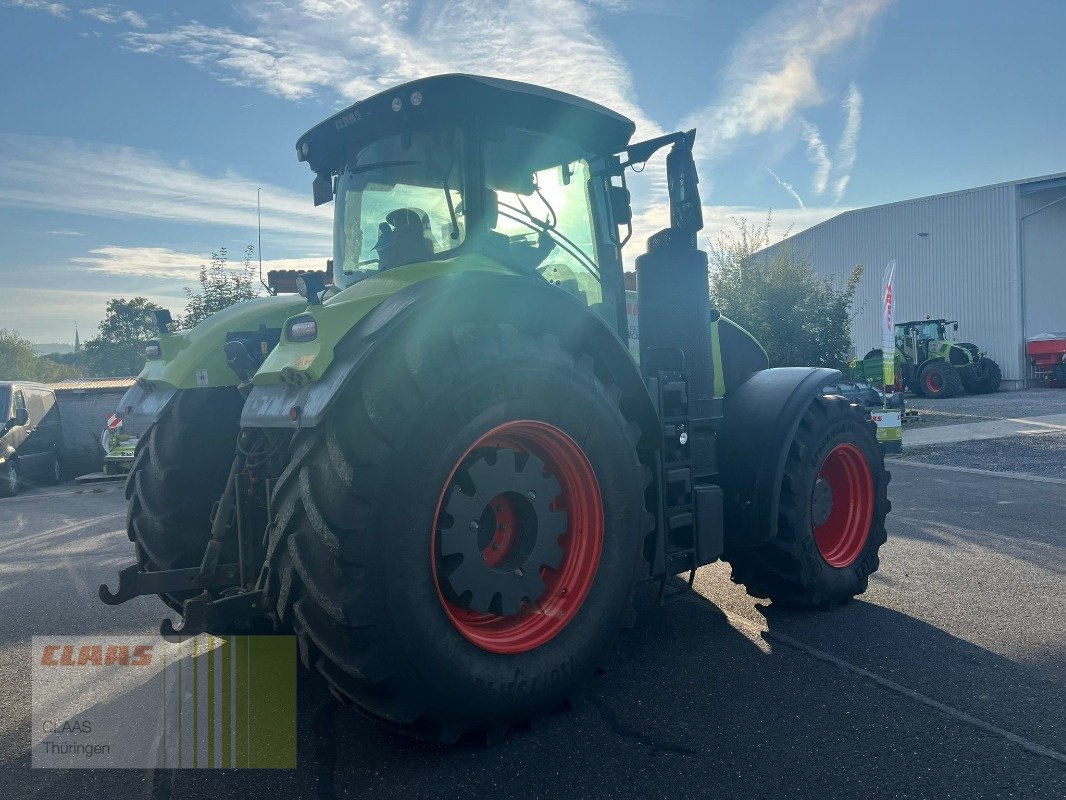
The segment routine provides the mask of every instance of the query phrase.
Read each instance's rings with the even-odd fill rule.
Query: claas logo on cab
[[[138,645],[134,646],[110,644],[65,645],[50,644],[43,648],[40,662],[41,666],[54,667],[119,666],[128,667],[146,667],[151,665],[153,656],[153,645]]]

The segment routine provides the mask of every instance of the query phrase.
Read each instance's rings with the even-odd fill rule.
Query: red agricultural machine
[[[1027,353],[1030,359],[1034,379],[1046,387],[1055,387],[1066,388],[1066,332],[1039,334],[1027,340]]]

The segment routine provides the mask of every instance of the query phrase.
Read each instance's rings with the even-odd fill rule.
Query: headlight
[[[311,316],[302,316],[294,317],[289,323],[287,327],[286,338],[291,342],[306,342],[313,341],[317,336],[317,323]]]
[[[159,342],[151,341],[147,343],[145,350],[145,357],[149,360],[156,360],[161,358],[161,347]]]

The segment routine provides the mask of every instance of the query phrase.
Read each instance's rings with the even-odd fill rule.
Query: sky
[[[323,117],[394,84],[431,74],[462,71],[528,81],[583,95],[635,120],[638,138],[695,126],[708,242],[744,217],[758,223],[772,210],[774,237],[801,230],[848,209],[1065,170],[1066,90],[1058,40],[1066,25],[1066,3],[1055,0],[498,0],[271,0],[264,2],[103,3],[72,0],[0,0],[0,311],[0,325],[37,342],[72,342],[75,323],[84,338],[93,334],[109,297],[144,295],[179,312],[201,266],[222,246],[235,256],[257,241],[257,189],[262,205],[262,254],[266,268],[322,267],[330,252],[330,206],[312,207],[310,171],[295,159],[295,139]],[[661,159],[631,178],[639,238],[664,225]]]

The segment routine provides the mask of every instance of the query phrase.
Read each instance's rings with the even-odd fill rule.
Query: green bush
[[[852,353],[851,327],[854,298],[863,269],[857,264],[842,289],[814,273],[812,265],[785,245],[768,254],[759,253],[770,245],[770,216],[763,225],[752,225],[745,219],[734,220],[736,230],[722,235],[709,251],[711,270],[710,286],[712,301],[724,315],[741,325],[756,337],[767,351],[772,367],[797,366],[816,366],[846,369]]]

